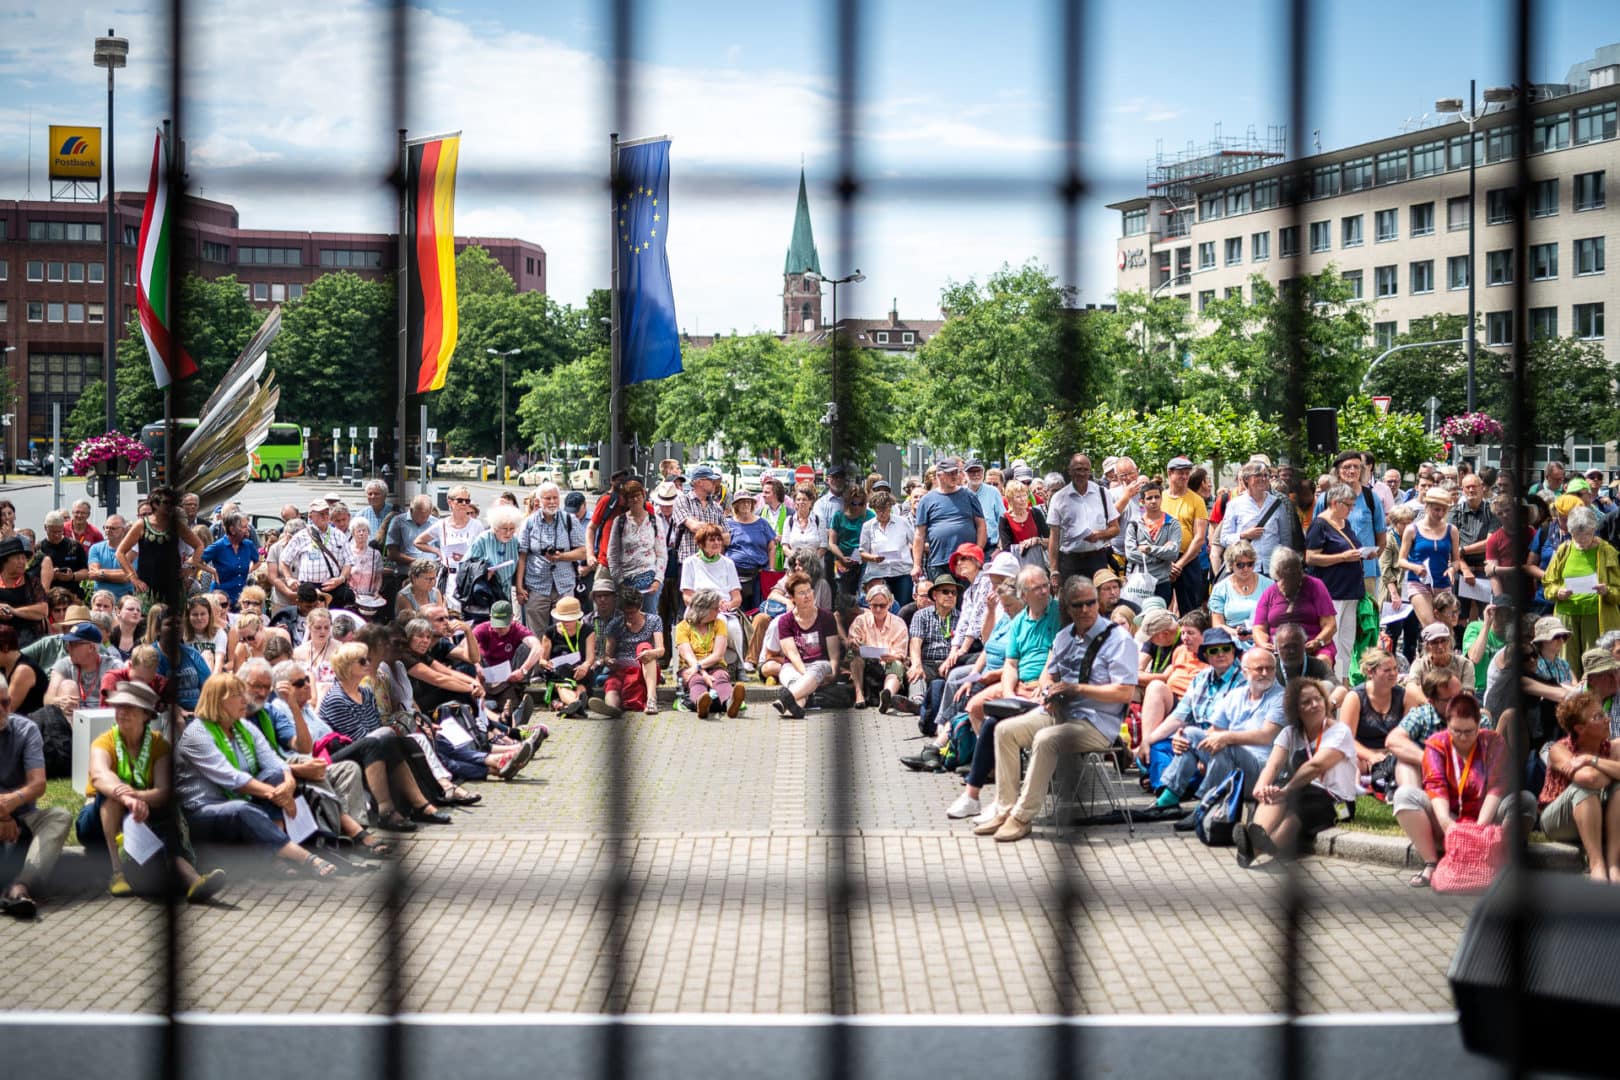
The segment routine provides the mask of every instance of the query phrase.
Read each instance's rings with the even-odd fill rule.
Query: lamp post
[[[828,417],[829,429],[829,468],[839,464],[838,426],[838,378],[839,326],[837,318],[837,289],[840,284],[860,283],[866,279],[864,275],[858,268],[843,278],[827,278],[813,271],[804,274],[804,280],[808,283],[818,285],[824,282],[832,286],[832,324],[830,378],[830,395],[833,399]]]
[[[110,431],[117,428],[116,397],[116,351],[118,320],[117,291],[115,190],[114,167],[114,70],[125,67],[128,51],[128,39],[115,36],[110,27],[106,36],[95,39],[93,65],[107,69],[107,136],[103,147],[106,159],[105,286],[105,321],[106,336],[103,366],[106,429]],[[116,477],[104,487],[103,500],[109,516],[117,512],[120,486]]]
[[[506,443],[507,389],[507,362],[509,357],[518,355],[523,351],[519,348],[502,351],[486,347],[486,354],[494,356],[499,356],[501,360],[501,387],[500,446],[498,456],[498,474],[500,483],[504,486],[506,481],[506,467],[505,463]]]
[[[1470,80],[1470,94],[1466,111],[1460,98],[1438,99],[1435,104],[1436,113],[1452,113],[1468,126],[1468,145],[1469,181],[1468,190],[1469,212],[1468,235],[1468,309],[1466,317],[1466,387],[1467,411],[1473,413],[1476,407],[1476,356],[1477,336],[1475,326],[1476,300],[1476,195],[1477,155],[1474,134],[1476,123],[1487,113],[1476,101],[1476,80]],[[1515,92],[1512,88],[1494,87],[1484,90],[1485,105],[1500,104],[1512,100]]]

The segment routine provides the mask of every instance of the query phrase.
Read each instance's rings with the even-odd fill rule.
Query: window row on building
[[[24,301],[23,306],[25,320],[30,323],[79,324],[102,324],[105,320],[105,306],[103,302],[50,301]],[[8,301],[0,300],[0,325],[11,320]]]
[[[42,260],[27,260],[24,269],[26,282],[37,283],[100,284],[105,282],[105,265],[101,261],[89,262]],[[0,282],[9,278],[9,260],[0,259]]]
[[[1571,240],[1571,272],[1578,277],[1601,275],[1606,272],[1606,238],[1602,235]],[[1532,281],[1553,281],[1560,277],[1560,242],[1548,242],[1530,246],[1529,257]],[[1513,249],[1486,250],[1487,286],[1506,286],[1514,283]],[[1426,293],[1436,291],[1435,259],[1408,262],[1409,293]],[[1469,287],[1469,263],[1466,254],[1446,257],[1446,289],[1457,290]],[[1399,265],[1375,266],[1376,296],[1381,298],[1399,296]],[[1236,267],[1244,264],[1244,237],[1228,237],[1222,244],[1223,267]],[[1270,232],[1258,232],[1249,236],[1249,263],[1263,263],[1269,260]],[[1297,226],[1279,229],[1279,247],[1284,258],[1299,254]],[[1215,240],[1198,244],[1198,271],[1217,270]],[[1328,242],[1318,246],[1319,232],[1328,232],[1330,221],[1311,224],[1311,252],[1316,253],[1333,250]],[[1362,279],[1362,270],[1349,270],[1343,275],[1359,284]]]
[[[1605,305],[1602,301],[1572,305],[1569,309],[1569,325],[1560,325],[1560,309],[1555,306],[1529,308],[1528,313],[1529,341],[1559,337],[1562,333],[1582,340],[1599,341],[1605,338]],[[1484,344],[1491,346],[1511,346],[1515,340],[1515,313],[1510,309],[1484,312]],[[1376,348],[1388,348],[1395,344],[1398,333],[1398,323],[1392,320],[1375,322],[1373,328]]]
[[[280,283],[254,282],[240,285],[244,297],[254,302],[284,302],[301,298],[304,294],[305,286],[299,283],[284,284]]]

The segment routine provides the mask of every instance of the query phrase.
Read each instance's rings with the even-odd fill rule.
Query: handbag
[[[1234,845],[1233,835],[1242,818],[1243,773],[1235,770],[1203,797],[1194,812],[1195,833],[1201,842],[1210,847],[1228,847]]]
[[[1482,891],[1488,887],[1507,860],[1507,840],[1503,827],[1495,824],[1483,825],[1476,822],[1461,821],[1454,826],[1445,838],[1445,852],[1432,874],[1431,886],[1438,893],[1466,893]]]

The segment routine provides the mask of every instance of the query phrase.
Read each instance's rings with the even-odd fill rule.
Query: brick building
[[[101,378],[106,335],[105,203],[0,200],[0,347],[17,396],[3,411],[16,413],[6,452],[26,451],[26,441],[49,439],[52,402],[62,402],[64,417],[77,402],[85,385]],[[193,197],[186,202],[186,218],[177,224],[178,257],[192,270],[210,279],[235,274],[249,300],[261,307],[297,299],[314,279],[335,270],[346,270],[374,280],[396,273],[397,238],[384,233],[318,232],[242,228],[236,208],[221,202]],[[119,192],[115,201],[118,238],[113,279],[118,282],[118,311],[110,314],[126,324],[136,306],[136,251],[144,192]],[[457,252],[470,245],[482,246],[512,277],[520,291],[546,291],[546,253],[539,245],[512,238],[456,237]]]

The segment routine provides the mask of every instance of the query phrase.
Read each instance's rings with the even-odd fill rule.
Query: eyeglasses
[[[447,501],[454,503],[466,504],[471,503],[471,499],[466,497],[452,497]]]
[[[1098,600],[1094,598],[1087,600],[1078,600],[1070,602],[1067,606],[1072,610],[1083,610],[1097,606]]]
[[[302,678],[296,679],[289,681],[289,685],[295,688],[303,688],[309,684],[309,679],[306,677]]]
[[[1448,729],[1454,737],[1470,737],[1478,734],[1480,727],[1476,724],[1469,727],[1459,727],[1448,725]]]
[[[1206,646],[1204,651],[1210,655],[1229,654],[1235,652],[1235,646],[1222,644],[1220,645],[1212,645]]]
[[[1252,560],[1246,561],[1238,561],[1233,564],[1234,569],[1253,569],[1256,565],[1256,561]]]

